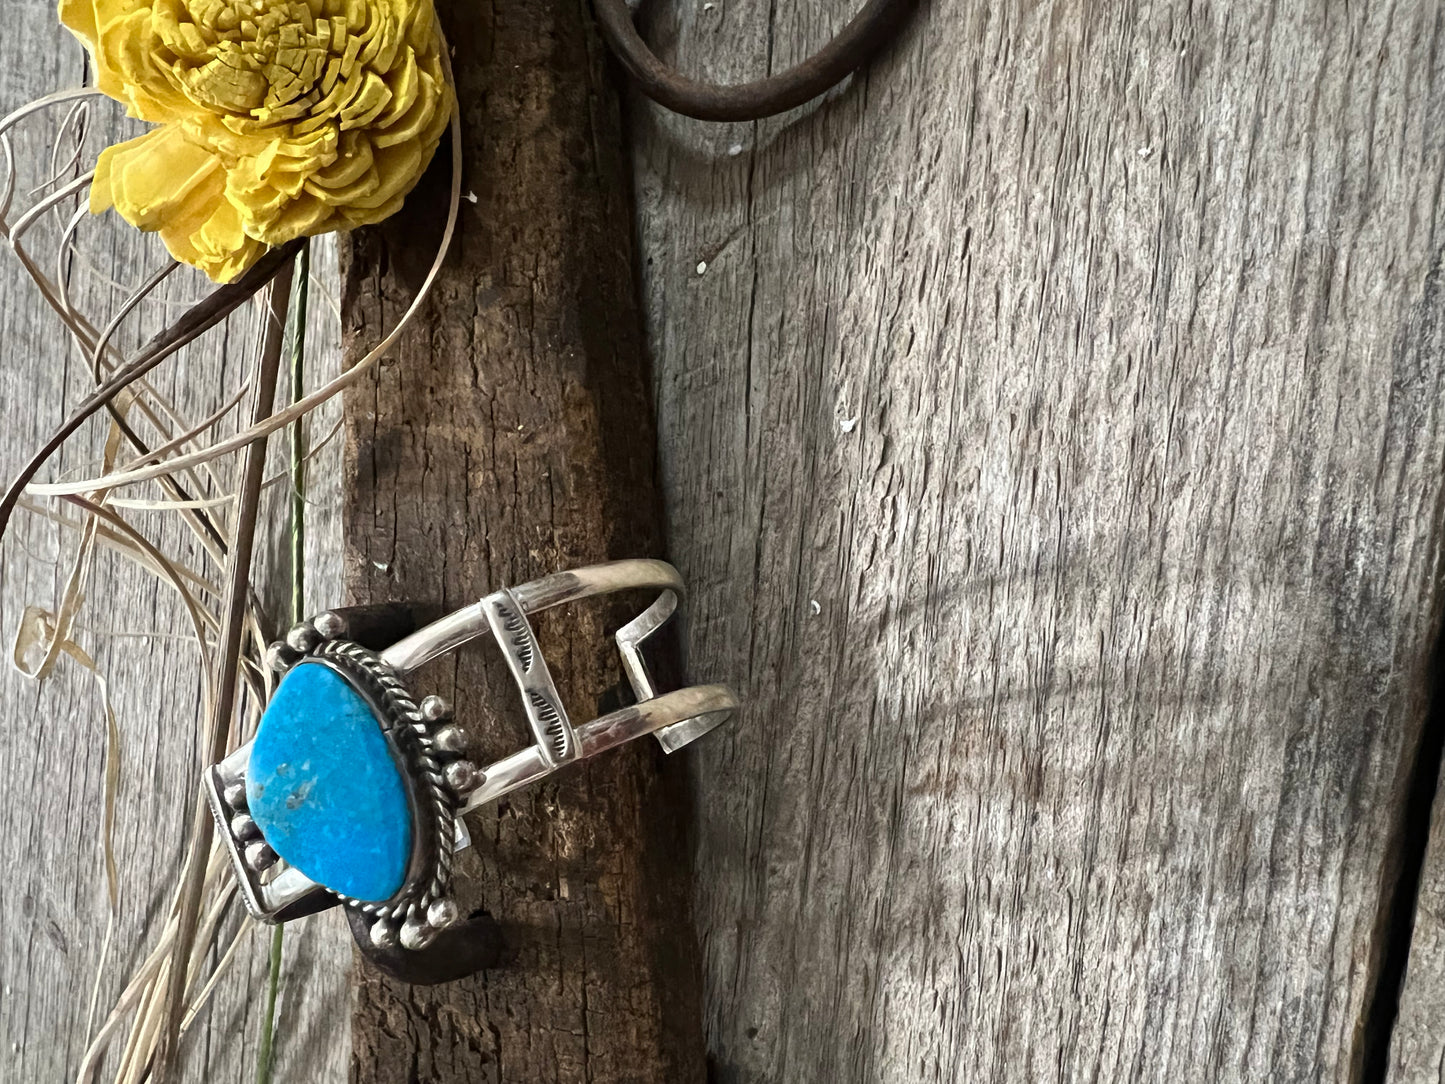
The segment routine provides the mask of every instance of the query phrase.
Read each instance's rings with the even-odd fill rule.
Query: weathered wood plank
[[[454,53],[468,190],[458,240],[418,322],[376,372],[347,393],[346,583],[356,602],[409,600],[440,616],[494,589],[578,565],[659,553],[661,516],[654,476],[654,443],[629,238],[630,220],[615,94],[603,77],[597,47],[574,0],[506,0],[482,8],[457,0],[439,5]],[[353,1023],[357,1083],[702,1081],[704,1075],[697,954],[688,902],[684,767],[648,741],[576,765],[469,817],[473,847],[458,857],[456,893],[464,910],[483,908],[502,925],[509,953],[503,965],[444,987],[412,988],[362,968]],[[352,237],[343,308],[353,352],[369,349],[409,304],[434,253],[448,198],[436,168],[395,219]],[[622,674],[609,634],[636,612],[581,606],[538,623],[538,636],[574,720],[582,722],[616,704]],[[499,656],[478,643],[432,665],[427,688],[450,699],[485,764],[530,742],[514,682]]]
[[[39,689],[7,665],[0,669],[0,701],[7,721],[0,733],[0,908],[7,919],[0,931],[0,1079],[58,1081],[72,1078],[87,1042],[86,1022],[108,915],[100,844],[105,725],[94,682],[77,667],[62,664],[53,680]],[[197,789],[198,685],[194,649],[182,635],[187,626],[170,591],[112,556],[100,559],[79,638],[109,682],[124,741],[115,851],[128,887],[118,916],[112,956],[97,997],[99,1022],[150,945],[172,890]],[[6,249],[0,249],[0,414],[0,473],[10,475],[85,391],[90,379],[84,360],[59,350],[62,328]],[[335,916],[298,925],[289,938],[280,1004],[277,1079],[319,1081],[345,1077],[351,939]],[[186,1080],[251,1080],[269,937],[263,932],[250,939],[186,1047]],[[83,80],[82,49],[59,26],[49,3],[8,6],[0,39],[0,112]],[[7,652],[24,606],[54,602],[74,540],[23,516],[0,561],[0,623]],[[258,324],[238,319],[224,352],[210,339],[158,372],[155,383],[195,418],[210,412],[243,383]],[[160,246],[123,226],[86,224],[80,244],[97,273],[79,273],[81,307],[101,312],[123,296],[103,280],[135,285],[164,259]],[[340,582],[338,495],[340,444],[335,441],[314,464],[309,494],[308,597],[318,607],[335,603]],[[334,254],[322,247],[311,327],[311,371],[335,374],[339,361]],[[272,492],[274,530],[258,555],[269,592],[279,603],[287,594],[284,492]],[[182,271],[149,317],[120,336],[134,347],[204,288],[199,276]],[[52,474],[94,467],[105,431],[98,423],[61,458]],[[33,163],[26,184],[39,180],[50,148],[29,125],[16,144],[20,160]],[[186,549],[175,524],[159,529],[165,549]],[[102,107],[95,115],[114,131],[116,114]],[[311,427],[318,438],[337,415],[334,411]]]
[[[1347,1080],[1362,1057],[1401,790],[1420,731],[1438,593],[1445,353],[1439,334],[1445,63],[1440,5],[974,3],[937,0],[890,58],[807,117],[715,129],[638,106],[633,127],[670,551],[693,585],[692,673],[737,684],[749,705],[744,722],[694,753],[699,823],[697,910],[705,951],[708,1040],[718,1080]],[[851,5],[686,5],[650,32],[687,70],[727,82],[781,69],[821,43]]]

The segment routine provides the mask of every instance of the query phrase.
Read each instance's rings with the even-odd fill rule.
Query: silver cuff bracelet
[[[651,733],[670,754],[724,722],[738,706],[735,696],[723,685],[696,686],[658,694],[640,648],[677,610],[683,586],[676,569],[663,561],[637,559],[580,568],[493,593],[377,652],[352,641],[343,615],[329,611],[297,627],[268,651],[268,664],[283,675],[262,717],[256,736],[203,774],[205,790],[249,911],[261,921],[279,922],[341,903],[367,916],[374,945],[421,949],[459,917],[450,893],[452,855],[470,844],[461,815],[577,761]],[[638,702],[574,727],[559,696],[527,615],[585,598],[633,589],[658,590],[656,600],[614,635],[623,669]],[[519,688],[535,743],[486,767],[466,758],[469,737],[451,721],[451,708],[438,696],[415,697],[406,682],[421,665],[489,632],[495,639]]]

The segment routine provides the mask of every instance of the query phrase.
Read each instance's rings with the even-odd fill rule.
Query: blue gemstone
[[[412,824],[406,784],[377,718],[369,705],[344,677],[323,664],[301,662],[284,677],[263,714],[251,751],[247,775],[247,797],[250,813],[265,838],[280,857],[314,881],[345,896],[365,901],[386,900],[404,884],[412,843]]]

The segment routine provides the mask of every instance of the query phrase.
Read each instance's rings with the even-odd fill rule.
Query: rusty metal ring
[[[749,121],[785,112],[822,94],[869,61],[894,37],[915,0],[870,0],[832,40],[810,58],[781,73],[748,83],[730,86],[705,83],[691,79],[658,59],[637,31],[625,0],[594,0],[601,35],[645,95],[674,111],[704,121]]]

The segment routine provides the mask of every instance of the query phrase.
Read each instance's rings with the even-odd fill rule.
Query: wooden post
[[[437,613],[468,603],[490,589],[582,563],[661,552],[652,424],[634,292],[628,205],[616,104],[582,6],[562,0],[505,0],[492,6],[444,3],[441,13],[452,44],[464,131],[467,197],[458,242],[424,315],[387,363],[347,397],[346,580],[354,601],[415,600]],[[440,988],[410,988],[360,965],[353,1035],[353,1080],[370,1082],[701,1080],[702,1066],[698,980],[690,918],[681,761],[665,764],[655,744],[640,742],[479,811],[457,876],[460,903],[492,914],[506,931],[507,966]],[[435,247],[447,198],[434,179],[384,228],[356,235],[343,265],[345,323],[353,358],[393,325],[409,301]],[[475,646],[428,668],[425,687],[455,701],[459,722],[481,735],[483,761],[516,749],[527,740],[515,688],[498,658]],[[568,704],[580,719],[601,709],[621,678],[602,611],[583,608],[540,622],[538,632]]]

